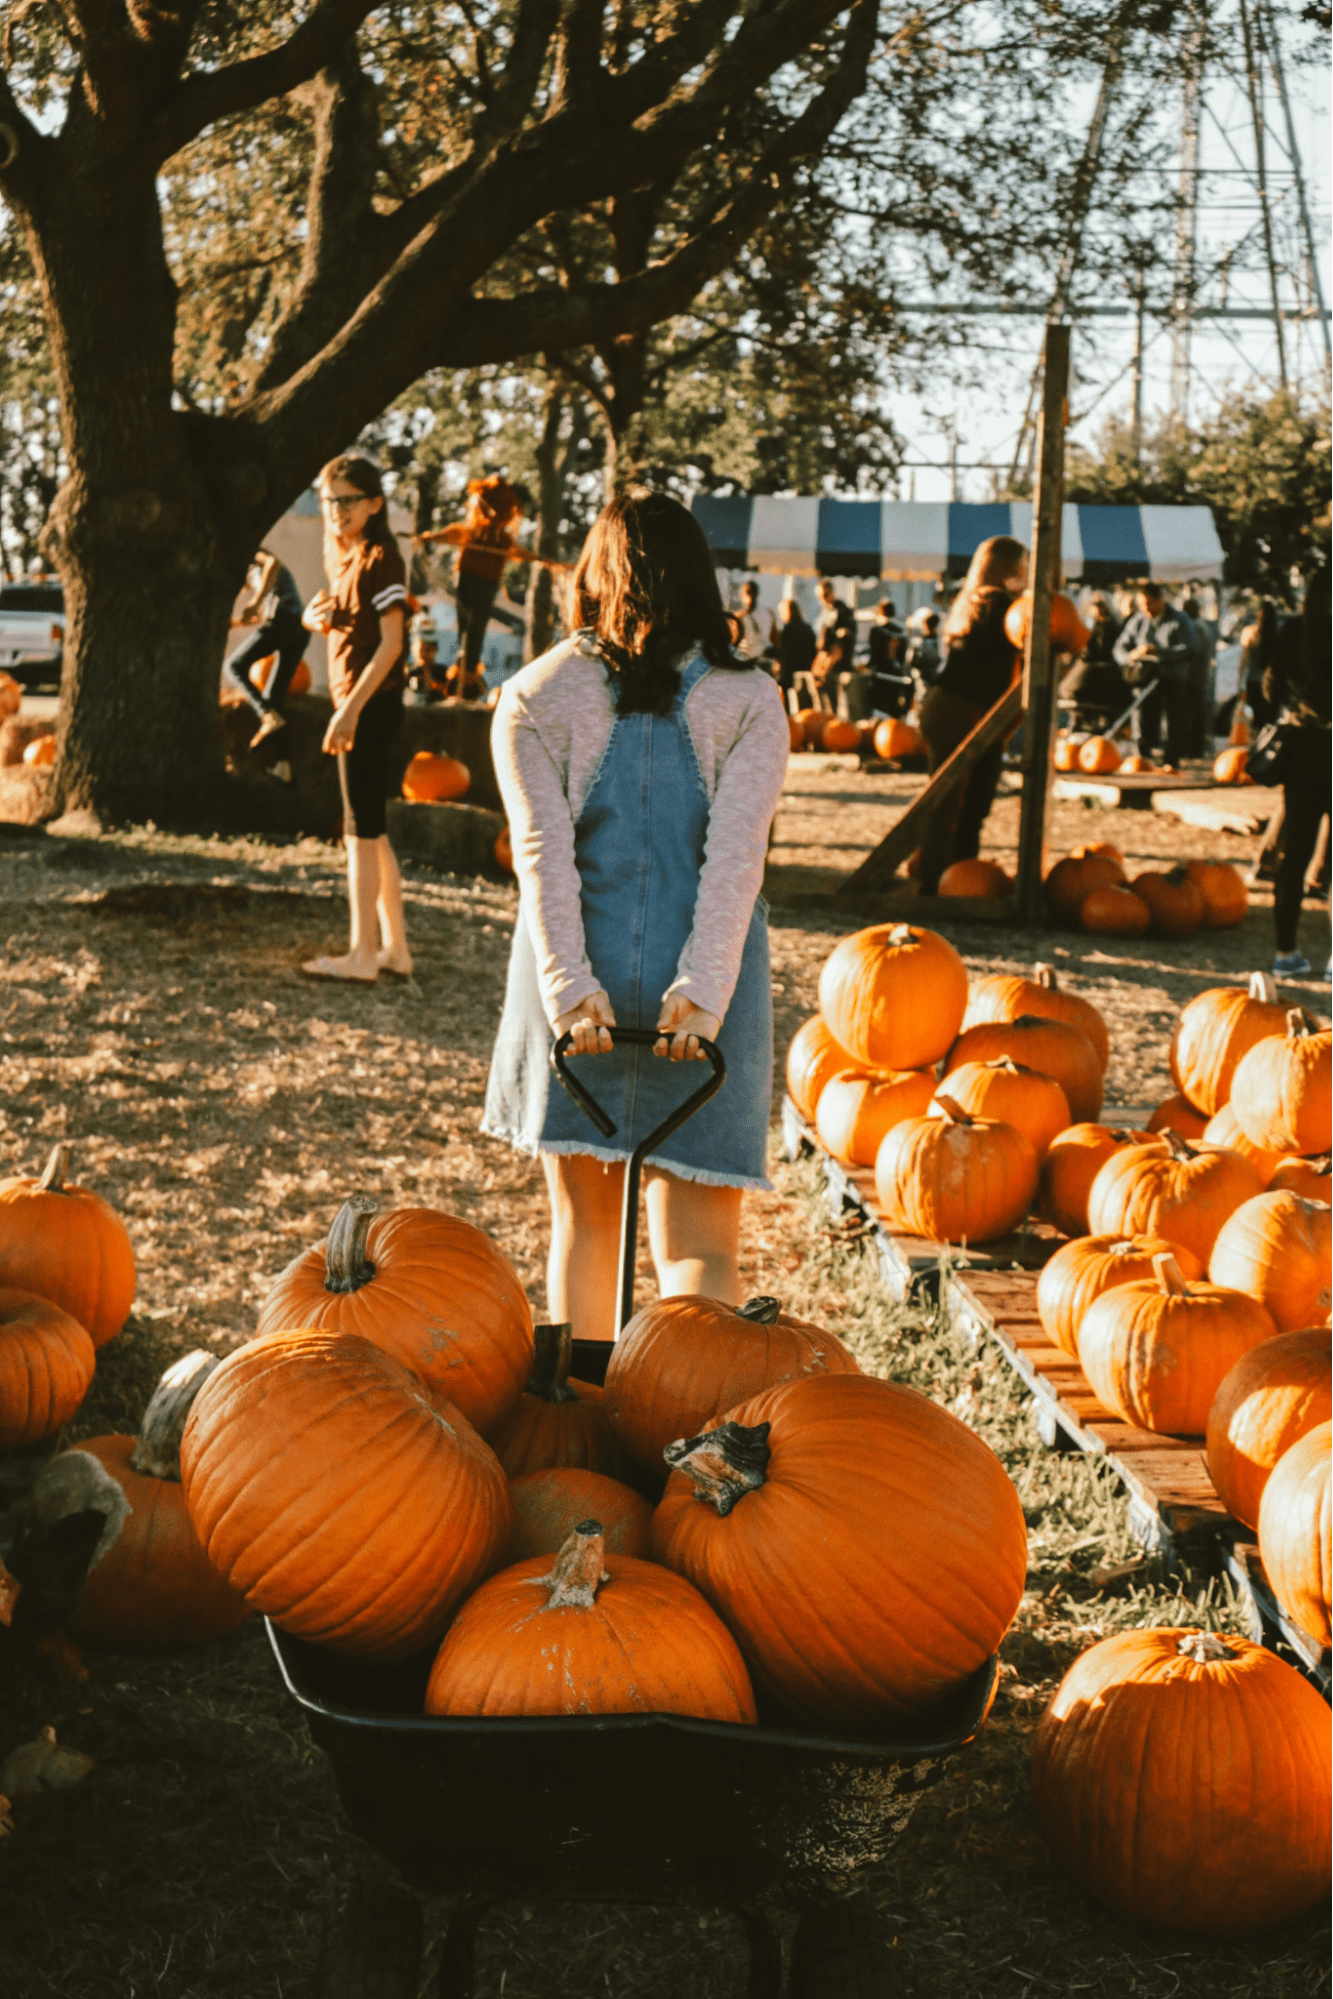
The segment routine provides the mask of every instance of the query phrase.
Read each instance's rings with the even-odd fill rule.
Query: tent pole
[[[1032,605],[1023,672],[1024,741],[1016,897],[1019,922],[1034,927],[1042,917],[1042,858],[1045,814],[1050,782],[1051,737],[1055,712],[1054,659],[1050,636],[1052,600],[1061,579],[1060,551],[1064,474],[1064,446],[1070,354],[1070,325],[1048,323],[1045,336],[1031,568]]]

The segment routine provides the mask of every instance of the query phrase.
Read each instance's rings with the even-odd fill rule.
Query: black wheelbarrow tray
[[[748,1999],[779,1999],[782,1951],[769,1911],[799,1909],[790,1991],[795,1999],[879,1999],[890,1990],[875,1926],[848,1895],[861,1871],[885,1858],[947,1758],[977,1735],[996,1695],[997,1659],[991,1657],[934,1710],[891,1736],[855,1740],[776,1725],[762,1713],[757,1727],[658,1714],[472,1718],[427,1717],[422,1710],[433,1650],[388,1666],[315,1647],[268,1624],[268,1634],[286,1688],[305,1713],[311,1737],[327,1753],[351,1828],[394,1865],[411,1890],[463,1898],[444,1939],[439,1999],[466,1999],[471,1992],[475,1931],[487,1907],[511,1899],[729,1906],[745,1924],[752,1954]],[[417,1999],[422,1919],[414,1897],[359,1882],[325,1935],[316,1999]],[[627,1181],[619,1324],[631,1310],[637,1189],[642,1156],[665,1135],[661,1126],[632,1156]],[[576,1340],[573,1371],[580,1380],[603,1382],[611,1343]],[[712,1044],[703,1044],[714,1072],[670,1120],[673,1129],[721,1086],[726,1066]],[[564,1043],[555,1052],[556,1072],[606,1131],[611,1122],[563,1066]],[[650,1044],[651,1032],[616,1029],[616,1037]]]

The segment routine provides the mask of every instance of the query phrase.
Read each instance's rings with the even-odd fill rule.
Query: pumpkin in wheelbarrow
[[[526,1387],[511,1409],[489,1432],[487,1438],[511,1480],[529,1472],[558,1467],[577,1467],[619,1476],[630,1464],[605,1413],[602,1387],[570,1378],[572,1343],[570,1324],[543,1324],[535,1328],[534,1366]]]
[[[980,1437],[937,1403],[903,1385],[867,1376],[837,1375],[791,1382],[732,1409],[723,1422],[669,1447],[670,1480],[653,1522],[657,1557],[696,1584],[733,1631],[757,1688],[788,1720],[826,1732],[873,1735],[928,1710],[980,1668],[997,1648],[1023,1597],[1027,1537],[1019,1497],[1000,1463]]]
[[[506,1565],[544,1555],[555,1557],[576,1527],[589,1517],[601,1520],[608,1553],[650,1559],[653,1506],[638,1491],[605,1474],[569,1466],[526,1473],[510,1481],[513,1524]]]

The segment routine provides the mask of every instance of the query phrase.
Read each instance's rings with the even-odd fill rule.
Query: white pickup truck
[[[28,688],[59,685],[65,626],[63,589],[56,579],[30,578],[0,585],[0,668]]]

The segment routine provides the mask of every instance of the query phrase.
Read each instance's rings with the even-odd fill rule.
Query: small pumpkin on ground
[[[1007,897],[1013,893],[1014,881],[999,864],[983,859],[976,858],[956,861],[944,870],[937,885],[937,893],[944,897]]]
[[[1043,1162],[1040,1185],[1040,1210],[1043,1216],[1067,1236],[1085,1236],[1088,1232],[1088,1199],[1094,1179],[1105,1161],[1119,1150],[1148,1142],[1149,1135],[1136,1129],[1111,1128],[1086,1121],[1068,1126],[1055,1137]]]
[[[955,1039],[967,1004],[967,972],[961,958],[949,942],[934,932],[904,924],[872,926],[840,941],[822,968],[819,985],[820,1009],[832,1035],[849,1052],[856,1067],[898,1071],[923,1068],[941,1059]]]
[[[1333,1199],[1333,1157],[1326,1153],[1308,1159],[1293,1155],[1282,1158],[1274,1170],[1269,1184],[1271,1189],[1292,1192],[1306,1199],[1329,1204]]]
[[[1081,744],[1078,754],[1078,768],[1086,774],[1113,774],[1120,768],[1122,757],[1120,750],[1112,739],[1100,735],[1092,735]]]
[[[263,1335],[228,1355],[203,1385],[187,1420],[179,1457],[189,1521],[210,1562],[252,1606],[291,1633],[337,1650],[389,1659],[404,1658],[441,1636],[456,1606],[503,1558],[511,1526],[507,1481],[494,1454],[458,1412],[430,1396],[419,1380],[374,1342],[353,1333],[300,1329]]]
[[[821,1144],[836,1158],[846,1163],[872,1167],[885,1134],[905,1117],[925,1115],[936,1086],[933,1067],[913,1071],[880,1073],[851,1071],[832,1077],[821,1090],[815,1124]]]
[[[511,874],[515,873],[510,827],[506,824],[497,836],[494,849],[494,855],[497,865],[505,872]]]
[[[1060,733],[1054,738],[1052,746],[1052,764],[1055,769],[1062,772],[1069,772],[1077,769],[1078,751],[1082,738],[1074,738],[1064,733]]]
[[[856,724],[836,717],[830,717],[824,724],[821,740],[823,749],[830,753],[845,753],[858,750],[860,746],[860,734]]]
[[[1090,933],[1129,937],[1143,935],[1149,927],[1151,914],[1148,904],[1123,885],[1113,884],[1093,889],[1082,903],[1079,913],[1080,928]]]
[[[652,1504],[633,1488],[602,1473],[567,1466],[526,1473],[510,1481],[512,1528],[506,1564],[557,1554],[580,1521],[592,1516],[602,1520],[607,1552],[647,1559],[651,1558]]]
[[[471,775],[466,765],[452,757],[422,750],[416,753],[410,760],[402,782],[402,794],[405,799],[415,802],[442,802],[461,798],[470,790]]]
[[[978,981],[972,986],[963,1023],[963,1032],[977,1025],[1013,1021],[1024,1016],[1060,1020],[1079,1029],[1092,1045],[1103,1073],[1109,1062],[1109,1033],[1104,1017],[1093,1003],[1060,985],[1053,965],[1037,962],[1028,978],[994,974]]]
[[[1285,1190],[1269,1188],[1238,1207],[1220,1230],[1209,1259],[1211,1281],[1240,1290],[1263,1302],[1280,1331],[1293,1331],[1318,1324],[1328,1315],[1333,1296],[1330,1290],[1330,1208]]]
[[[1089,1194],[1088,1217],[1091,1233],[1121,1237],[1153,1233],[1188,1247],[1206,1264],[1222,1225],[1246,1202],[1261,1192],[1258,1174],[1250,1162],[1234,1152],[1187,1143],[1169,1129],[1147,1144],[1117,1152],[1101,1166]]]
[[[1154,1135],[1173,1130],[1187,1141],[1201,1139],[1208,1123],[1208,1116],[1199,1110],[1181,1093],[1164,1100],[1155,1108],[1145,1127],[1147,1134]]]
[[[1242,923],[1248,911],[1248,892],[1243,878],[1235,867],[1225,862],[1190,861],[1185,864],[1186,872],[1200,889],[1204,902],[1203,927],[1210,929],[1234,927]]]
[[[259,1335],[294,1328],[341,1330],[372,1340],[454,1405],[479,1430],[488,1430],[515,1404],[533,1368],[532,1318],[524,1289],[509,1262],[483,1231],[445,1212],[429,1208],[400,1209],[381,1215],[373,1198],[356,1195],[341,1206],[325,1242],[298,1256],[277,1278],[258,1311]]]
[[[1207,1283],[1187,1284],[1172,1254],[1154,1257],[1155,1282],[1137,1281],[1108,1290],[1087,1309],[1078,1331],[1079,1361],[1098,1399],[1128,1422],[1162,1435],[1203,1436],[1216,1392],[1235,1363],[1252,1348],[1275,1335],[1274,1323],[1264,1307],[1245,1294]]]
[[[1257,1041],[1285,1032],[1286,1012],[1276,1001],[1276,987],[1268,974],[1254,973],[1246,991],[1234,987],[1210,989],[1194,997],[1181,1012],[1173,1038],[1169,1059],[1171,1076],[1190,1103],[1210,1118],[1230,1099],[1233,1078],[1240,1060]]]
[[[1121,771],[1127,775],[1146,774],[1155,768],[1152,759],[1137,752],[1124,758],[1121,765]]]
[[[1231,1084],[1230,1104],[1238,1124],[1252,1144],[1279,1154],[1316,1155],[1327,1153],[1333,1143],[1333,1032],[1321,1031],[1305,1009],[1293,1008],[1287,1012],[1285,1033],[1260,1040],[1250,1047],[1237,1065]]]
[[[1096,888],[1125,884],[1125,871],[1119,862],[1107,855],[1088,855],[1080,858],[1067,857],[1056,863],[1046,876],[1044,886],[1048,902],[1057,920],[1070,927],[1076,924],[1085,898]]]
[[[654,1519],[655,1552],[702,1590],[735,1635],[755,1681],[790,1718],[822,1729],[866,1733],[931,1707],[990,1658],[1021,1602],[1026,1564],[1026,1533],[1017,1494],[997,1459],[977,1435],[942,1407],[911,1389],[877,1378],[843,1375],[787,1383],[732,1410],[720,1426],[670,1446],[671,1477]]]
[[[54,1435],[76,1414],[92,1382],[97,1361],[91,1336],[74,1317],[46,1298],[27,1291],[0,1288],[0,1447],[22,1447]]]
[[[1168,871],[1149,871],[1136,876],[1129,884],[1131,891],[1147,905],[1150,913],[1150,928],[1154,935],[1172,938],[1188,936],[1198,929],[1202,920],[1204,907],[1202,893],[1183,867],[1178,866]]]
[[[560,1467],[577,1467],[618,1477],[627,1467],[626,1456],[604,1411],[602,1387],[569,1378],[572,1361],[571,1326],[566,1324],[539,1324],[534,1330],[534,1362],[526,1387],[512,1407],[490,1430],[487,1439],[511,1481],[525,1473]]]
[[[1076,1359],[1079,1355],[1078,1332],[1088,1310],[1104,1293],[1128,1283],[1154,1280],[1156,1257],[1171,1254],[1188,1282],[1203,1277],[1203,1264],[1187,1250],[1156,1236],[1117,1240],[1109,1237],[1084,1235],[1062,1246],[1045,1264],[1038,1279],[1036,1299],[1040,1321],[1053,1343]]]
[[[1267,1189],[1283,1156],[1280,1151],[1268,1150],[1253,1143],[1239,1125],[1232,1105],[1226,1104],[1208,1122],[1202,1134],[1203,1143],[1237,1152],[1254,1166],[1262,1189]]]
[[[95,1458],[123,1490],[129,1508],[116,1536],[89,1568],[64,1631],[75,1642],[114,1652],[147,1653],[207,1643],[237,1628],[251,1614],[248,1604],[209,1563],[190,1524],[180,1477],[179,1453],[182,1430],[201,1385],[220,1363],[217,1357],[196,1350],[173,1364],[164,1374],[149,1403],[137,1436],[113,1434],[83,1440],[77,1448]]]
[[[1067,1672],[1033,1737],[1033,1796],[1039,1829],[1051,1852],[1081,1887],[1119,1915],[1169,1929],[1230,1934],[1262,1929],[1301,1914],[1327,1899],[1330,1861],[1330,1712],[1314,1688],[1277,1656],[1241,1638],[1170,1628],[1122,1631],[1086,1651]]]
[[[1326,1647],[1331,1643],[1330,1606],[1333,1589],[1333,1503],[1330,1492],[1330,1455],[1333,1450],[1333,1422],[1317,1425],[1288,1448],[1271,1472],[1260,1502],[1258,1528],[1260,1556],[1277,1601],[1299,1627]]]
[[[897,718],[886,718],[876,725],[873,738],[875,752],[882,760],[891,761],[919,754],[924,750],[924,740],[919,729],[909,723]]]
[[[820,1013],[805,1021],[795,1034],[789,1048],[786,1066],[787,1090],[802,1117],[812,1124],[815,1120],[820,1093],[831,1076],[857,1068],[852,1057],[835,1041]]]
[[[1247,774],[1249,752],[1246,746],[1228,746],[1215,758],[1212,768],[1213,779],[1217,784],[1230,785],[1253,781]]]
[[[83,1325],[98,1348],[120,1331],[132,1308],[137,1284],[134,1250],[124,1224],[110,1204],[94,1191],[68,1181],[69,1151],[64,1144],[55,1145],[39,1178],[15,1177],[0,1181],[0,1287],[32,1292],[53,1302]]]
[[[1040,1162],[1044,1160],[1057,1136],[1070,1128],[1069,1104],[1059,1083],[1004,1056],[989,1062],[969,1062],[949,1072],[947,1088],[948,1097],[974,1117],[1011,1125],[1027,1136]],[[926,1115],[943,1115],[942,1111],[927,1108]]]
[[[946,1079],[965,1063],[990,1061],[1006,1057],[1057,1082],[1063,1090],[1072,1122],[1095,1122],[1101,1108],[1103,1093],[1103,1070],[1091,1043],[1081,1029],[1064,1020],[1026,1014],[1005,1022],[981,1023],[962,1032],[949,1051],[944,1073]]]
[[[738,1309],[704,1296],[665,1298],[648,1305],[631,1320],[612,1347],[605,1378],[604,1407],[618,1437],[638,1463],[660,1480],[664,1473],[662,1452],[669,1443],[697,1432],[738,1403],[788,1380],[827,1374],[860,1374],[859,1366],[849,1349],[832,1333],[782,1312],[777,1298],[759,1296]]]
[[[1039,1161],[1029,1138],[1009,1124],[973,1117],[942,1088],[935,1097],[931,1116],[907,1120],[893,1128],[885,1138],[876,1161],[876,1190],[889,1229],[955,1244],[991,1241],[1012,1231],[1027,1212],[1037,1188]]]
[[[1333,1361],[1333,1333],[1324,1327],[1279,1334],[1241,1358],[1220,1385],[1207,1421],[1206,1463],[1221,1500],[1234,1518],[1257,1529],[1263,1491],[1276,1464],[1296,1441],[1333,1417],[1330,1366]]]
[[[465,1604],[448,1631],[431,1669],[425,1704],[427,1714],[463,1716],[670,1713],[723,1722],[754,1723],[758,1717],[742,1654],[720,1618],[688,1581],[657,1564],[605,1553],[602,1522],[588,1517],[571,1534],[552,1565],[546,1555],[509,1567],[483,1584]]]

